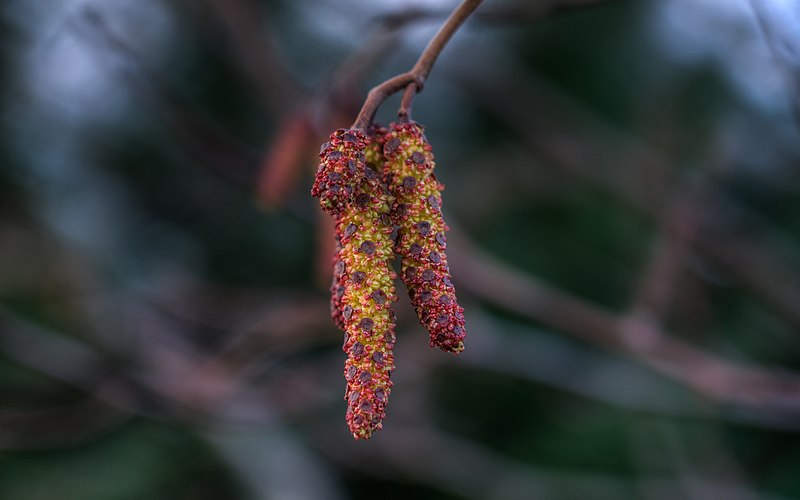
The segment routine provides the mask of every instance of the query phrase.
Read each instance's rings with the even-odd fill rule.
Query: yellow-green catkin
[[[392,385],[390,375],[394,368],[393,348],[395,340],[395,317],[390,305],[396,300],[394,282],[395,276],[390,264],[394,257],[391,235],[393,228],[388,214],[393,200],[385,189],[375,168],[382,163],[382,133],[366,135],[359,131],[347,131],[348,136],[358,138],[350,144],[364,146],[361,150],[354,153],[343,143],[345,134],[334,135],[321,154],[323,163],[317,176],[318,192],[327,199],[320,198],[323,209],[336,208],[331,211],[335,217],[338,246],[332,289],[332,313],[334,320],[345,332],[344,350],[348,356],[344,370],[347,386],[345,397],[347,404],[346,420],[353,436],[358,439],[370,437],[374,431],[381,428],[386,406]],[[354,172],[354,176],[342,176],[343,171],[348,174]],[[331,161],[329,152],[337,152]],[[336,172],[332,179],[327,172]],[[346,186],[353,188],[346,194]]]
[[[444,187],[438,183],[433,173],[435,165],[432,149],[425,136],[422,127],[415,122],[393,123],[384,138],[384,162],[383,178],[389,191],[395,198],[391,212],[392,222],[399,227],[394,251],[401,257],[401,277],[406,285],[420,321],[429,331],[431,346],[456,354],[463,351],[465,334],[463,308],[458,304],[445,253],[447,226],[441,214],[441,191]]]

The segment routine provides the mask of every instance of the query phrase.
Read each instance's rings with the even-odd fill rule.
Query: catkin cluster
[[[321,161],[311,193],[319,199],[321,208],[335,218],[337,243],[331,292],[331,313],[334,323],[345,332],[344,350],[348,356],[345,366],[347,412],[346,419],[354,438],[368,438],[381,427],[392,384],[389,376],[394,369],[395,317],[390,305],[397,300],[392,263],[396,256],[401,257],[401,277],[406,285],[420,321],[430,332],[430,345],[452,353],[462,352],[465,334],[463,310],[457,303],[445,253],[447,227],[441,215],[441,186],[433,175],[434,159],[421,126],[413,122],[391,124],[389,129],[373,125],[367,132],[354,129],[336,130],[320,150]]]

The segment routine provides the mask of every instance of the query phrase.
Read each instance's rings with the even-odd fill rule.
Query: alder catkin
[[[420,321],[429,331],[431,346],[457,354],[464,349],[465,332],[463,309],[457,302],[445,252],[447,227],[441,213],[441,191],[444,187],[438,183],[433,172],[435,164],[430,145],[424,135],[422,127],[415,122],[393,123],[384,138],[384,165],[383,178],[390,192],[395,198],[391,212],[392,221],[399,227],[394,251],[401,257],[401,278],[406,285]]]
[[[388,215],[393,200],[383,186],[374,166],[382,164],[380,135],[367,137],[358,130],[336,131],[321,153],[322,161],[312,193],[320,198],[322,208],[335,216],[338,253],[335,260],[331,302],[333,321],[346,332],[343,349],[348,355],[344,371],[347,387],[345,394],[347,405],[346,421],[354,438],[368,438],[381,427],[392,384],[389,377],[394,367],[395,318],[390,306],[396,299],[394,280],[396,276],[389,265],[394,256],[391,235],[393,228]],[[330,177],[330,171],[339,174]]]

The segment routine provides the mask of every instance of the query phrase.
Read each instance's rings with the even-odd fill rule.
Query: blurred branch
[[[767,13],[768,5],[764,0],[748,0],[753,11],[757,22],[765,39],[767,45],[774,58],[780,63],[786,75],[793,97],[793,108],[796,125],[800,126],[800,61],[791,61],[782,48],[791,48],[794,41],[794,50],[799,52],[795,55],[800,57],[800,42],[794,32],[794,40],[780,39]],[[780,9],[780,5],[776,5],[772,8]],[[784,21],[791,24],[793,21]],[[792,7],[784,7],[788,10]]]
[[[114,66],[109,59],[105,60],[110,70],[115,71],[150,105],[151,109],[163,117],[164,121],[168,123],[196,164],[203,166],[224,180],[249,191],[253,188],[257,162],[257,156],[247,147],[234,139],[211,120],[203,116],[191,107],[150,69],[132,47],[114,33],[100,12],[88,6],[83,10],[85,26],[78,25],[79,31],[90,41],[99,40],[102,47],[108,47],[107,56],[122,58],[126,64]]]
[[[634,314],[643,314],[650,318],[657,318],[661,319],[667,316],[675,292],[676,284],[683,269],[682,263],[686,254],[685,240],[676,238],[667,231],[661,231],[653,245],[652,254],[641,279],[631,309]]]
[[[227,395],[234,392],[232,382],[224,379],[224,373],[216,372],[211,375],[217,378],[199,377],[200,373],[189,373],[189,367],[200,366],[198,356],[190,357],[190,349],[179,350],[163,341],[148,345],[138,360],[129,353],[125,364],[115,363],[110,352],[104,353],[87,344],[57,332],[48,331],[14,315],[8,311],[0,311],[0,320],[4,331],[0,341],[0,351],[18,364],[34,370],[86,393],[114,409],[125,413],[161,418],[193,419],[214,417],[219,418],[236,411],[235,404],[230,408],[218,406],[221,401],[205,397]],[[143,364],[150,369],[142,370],[139,364]],[[252,398],[251,403],[260,399]]]
[[[659,153],[629,134],[614,128],[575,100],[544,80],[531,74],[518,71],[513,61],[504,64],[498,63],[488,71],[472,74],[455,67],[448,68],[451,76],[481,106],[501,120],[509,129],[530,151],[550,164],[561,168],[581,180],[609,192],[639,212],[658,219],[669,196],[666,179],[672,176],[672,167]]]
[[[697,458],[698,450],[684,449],[690,444],[697,449],[696,442],[709,442],[708,435],[714,435],[715,428],[696,437],[691,443],[683,441],[677,427],[666,421],[645,422],[634,426],[630,433],[631,449],[635,467],[640,470],[641,475],[653,475],[676,476],[672,481],[676,490],[672,497],[700,500],[711,498],[723,498],[727,500],[756,500],[776,497],[757,491],[750,483],[739,466],[722,446],[715,446],[713,450],[702,450]],[[640,482],[642,493],[647,498],[660,499],[665,497],[649,482]],[[716,484],[700,479],[703,477],[714,477]]]
[[[204,431],[204,437],[226,461],[234,474],[238,477],[246,492],[245,498],[260,499],[315,499],[336,500],[348,498],[342,490],[343,486],[336,481],[330,467],[309,450],[300,439],[282,429],[278,430],[261,427],[246,428],[217,425]]]
[[[252,0],[204,0],[205,7],[214,13],[208,18],[220,26],[229,40],[235,56],[242,68],[252,81],[265,110],[280,115],[294,107],[304,94],[296,81],[283,63],[269,37],[270,30],[264,29],[264,11]]]
[[[677,290],[677,283],[684,268],[684,263],[689,251],[688,244],[694,237],[698,230],[698,221],[693,210],[694,204],[692,198],[694,194],[690,187],[683,187],[682,183],[676,183],[674,198],[666,207],[658,222],[657,232],[650,257],[642,273],[630,307],[631,314],[644,317],[651,321],[662,322],[668,315],[670,307]]]
[[[409,24],[404,22],[380,24],[370,32],[359,48],[347,57],[315,94],[306,96],[307,102],[300,109],[283,115],[277,134],[270,141],[261,164],[258,185],[259,199],[266,209],[281,206],[299,178],[302,166],[316,164],[318,147],[331,130],[343,127],[352,122],[361,104],[357,90],[368,71],[372,70],[396,44],[403,30]],[[324,252],[325,268],[329,271],[329,252]]]
[[[259,199],[267,210],[284,204],[289,193],[299,179],[302,166],[316,164],[318,145],[324,141],[330,130],[341,128],[352,122],[361,104],[357,90],[368,71],[384,58],[389,50],[394,48],[404,28],[409,25],[405,21],[389,24],[379,23],[364,40],[360,47],[351,54],[336,69],[319,91],[304,98],[308,100],[304,106],[283,116],[278,131],[269,143],[261,165],[258,184]],[[329,256],[332,252],[322,248],[326,273],[330,272]],[[328,242],[327,234],[322,241]]]
[[[258,200],[267,209],[283,205],[292,189],[295,185],[301,172],[301,166],[305,160],[311,158],[309,153],[313,150],[312,141],[316,139],[312,122],[307,112],[304,110],[290,114],[283,119],[276,135],[272,139],[260,166],[257,187]]]
[[[478,75],[453,70],[452,75],[473,97],[510,127],[535,154],[572,175],[613,195],[619,200],[655,221],[661,221],[671,201],[671,186],[676,185],[674,169],[662,154],[631,136],[617,130],[572,99],[544,81],[512,69],[507,66],[488,72],[494,76],[489,82]],[[770,226],[740,205],[734,207],[713,186],[710,179],[682,203],[681,211],[688,211],[696,217],[685,216],[680,223],[698,226],[680,236],[686,240],[680,243],[717,263],[795,326],[800,327],[800,275],[771,250],[779,246],[765,239],[736,233],[741,226],[763,228]]]
[[[428,428],[424,422],[417,421],[413,427],[402,428],[395,424],[386,427],[369,447],[355,447],[337,439],[325,431],[319,432],[315,442],[323,452],[345,466],[359,470],[367,470],[386,479],[397,477],[413,478],[416,483],[423,484],[469,499],[506,498],[511,491],[501,492],[507,488],[514,491],[517,498],[538,499],[552,498],[540,477],[521,464],[492,452],[477,444]]]
[[[536,384],[542,384],[605,404],[640,412],[662,416],[704,419],[710,417],[707,409],[689,396],[684,387],[675,385],[641,364],[609,355],[589,345],[571,342],[560,335],[553,336],[547,332],[531,327],[514,326],[482,311],[476,303],[469,310],[470,329],[478,333],[471,338],[468,349],[459,358],[459,362],[478,370],[495,373]]]
[[[616,476],[600,472],[582,471],[577,472],[533,466],[507,457],[472,441],[431,428],[422,421],[410,426],[393,425],[384,429],[379,437],[374,438],[369,447],[356,446],[343,440],[334,440],[328,429],[321,429],[316,433],[315,444],[324,453],[344,467],[378,476],[382,479],[411,479],[415,482],[468,499],[505,498],[545,499],[554,498],[590,498],[594,500],[633,498],[637,484],[643,485],[647,491],[657,492],[656,498],[682,498],[674,480],[655,474],[643,474],[639,476]],[[740,499],[749,498],[751,490],[692,471],[687,478],[700,490],[714,493],[710,498]],[[780,497],[766,495],[760,498],[779,499]]]
[[[135,403],[138,399],[139,391],[112,369],[109,362],[89,347],[68,337],[51,332],[19,318],[8,311],[0,310],[0,326],[4,334],[0,337],[0,351],[19,364],[44,374],[54,379],[92,395],[112,407],[127,413],[143,413],[142,409]]]
[[[570,11],[591,8],[613,3],[619,0],[548,0],[539,2],[519,2],[510,5],[490,6],[472,14],[476,22],[488,24],[501,24],[524,23]],[[439,9],[417,7],[415,8],[408,8],[380,15],[374,20],[389,28],[394,28],[416,22],[443,19],[449,12]]]
[[[697,233],[690,243],[724,269],[728,274],[751,290],[768,305],[796,328],[800,328],[800,276],[796,267],[783,261],[778,252],[771,249],[777,246],[765,244],[757,238],[738,236],[729,232],[705,229]]]
[[[598,7],[616,2],[618,0],[548,0],[540,2],[521,2],[515,5],[504,6],[482,11],[476,17],[480,20],[489,23],[501,23],[505,24],[512,23],[527,22],[544,17],[571,11]]]
[[[0,449],[13,450],[27,450],[50,449],[58,447],[73,447],[84,443],[114,429],[128,421],[129,414],[117,411],[106,404],[93,399],[69,405],[52,406],[28,410],[12,409],[0,409]]]
[[[145,299],[159,311],[184,323],[217,329],[224,335],[224,342],[200,363],[199,370],[225,371],[230,377],[234,375],[238,377],[254,365],[263,365],[296,351],[306,349],[318,343],[335,344],[339,342],[339,334],[331,335],[332,325],[329,314],[322,308],[318,297],[284,291],[276,295],[254,294],[243,296],[243,291],[214,287],[195,280],[169,293],[149,296]]]
[[[543,283],[508,267],[477,250],[462,232],[453,231],[448,251],[462,287],[486,301],[565,333],[629,357],[719,403],[733,405],[766,418],[788,423],[800,414],[800,375],[741,365],[720,358],[668,335],[655,324],[633,315],[616,314],[554,289]]]

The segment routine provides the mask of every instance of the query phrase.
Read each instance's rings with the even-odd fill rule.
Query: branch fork
[[[402,121],[410,120],[410,111],[414,96],[423,89],[432,68],[442,51],[454,34],[482,2],[482,0],[464,0],[452,13],[429,43],[411,70],[395,76],[372,88],[369,92],[361,110],[351,128],[365,130],[372,122],[376,111],[385,100],[401,90],[406,89],[399,113]]]

